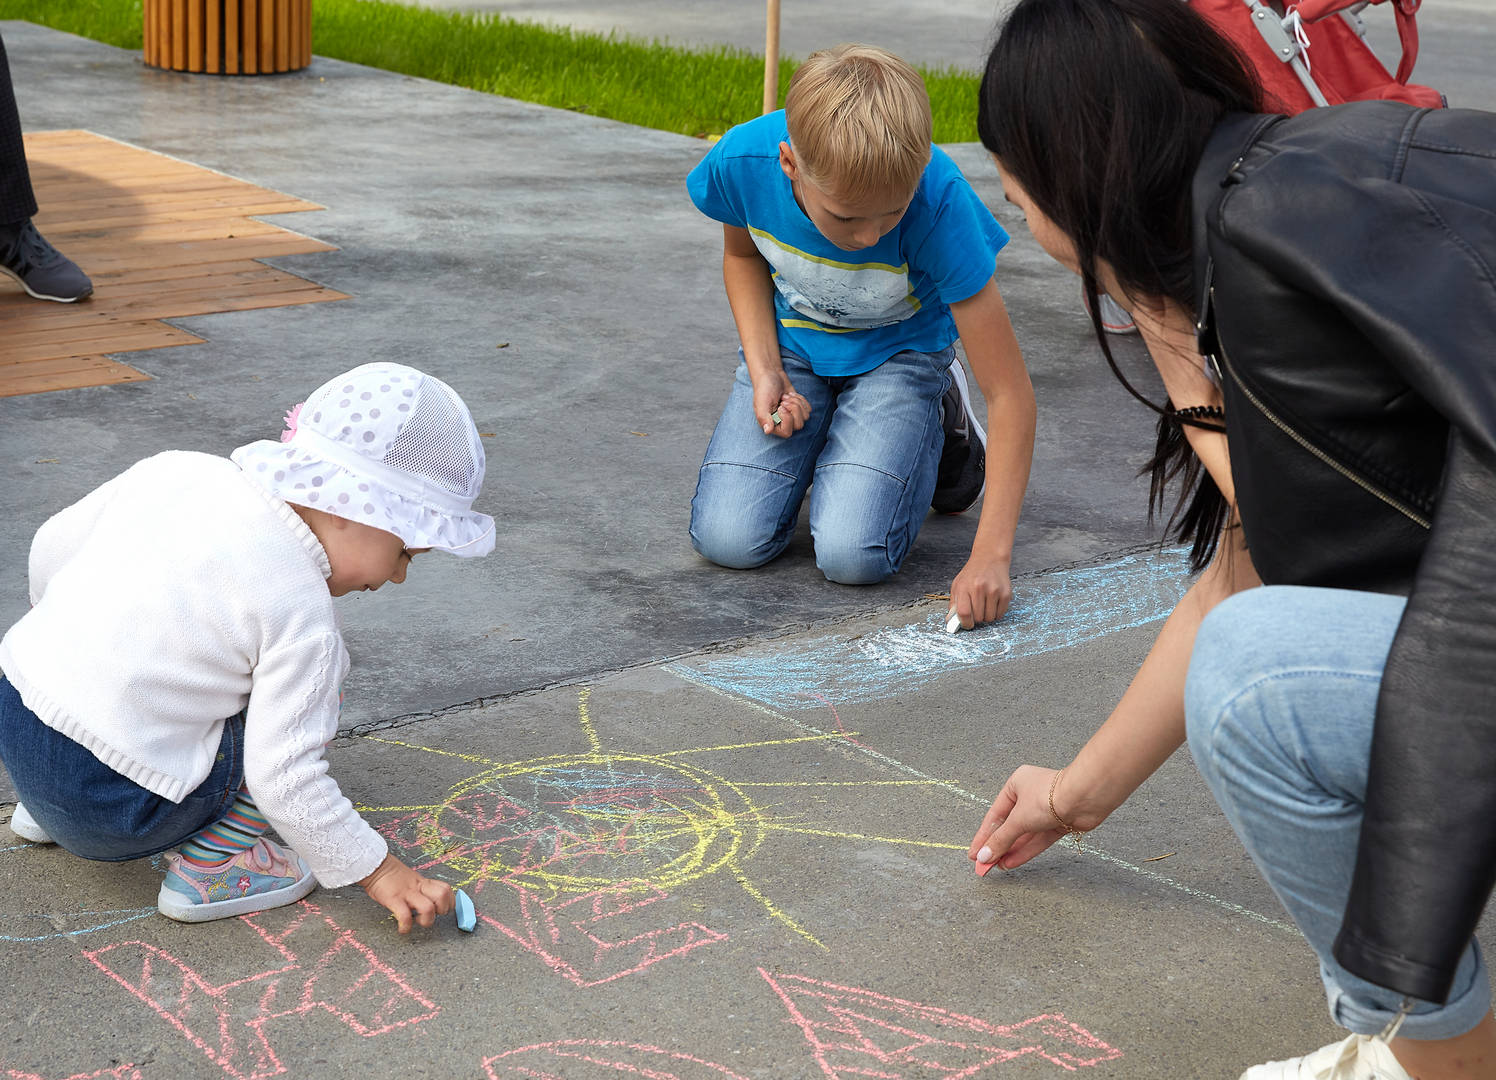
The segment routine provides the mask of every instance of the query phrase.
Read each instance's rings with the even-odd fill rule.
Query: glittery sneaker
[[[262,837],[251,847],[216,867],[200,868],[187,863],[180,854],[173,852],[167,856],[169,867],[158,896],[158,908],[163,915],[181,922],[200,922],[247,914],[296,902],[312,891],[316,882],[308,865],[294,852]]]
[[[1099,293],[1100,321],[1104,332],[1115,335],[1129,335],[1138,333],[1135,322],[1129,312],[1105,293]],[[1088,314],[1090,310],[1089,300],[1082,290],[1082,302]]]
[[[92,282],[76,265],[48,242],[29,219],[16,225],[0,226],[0,270],[15,278],[32,297],[61,302],[73,302],[89,295],[93,290]]]
[[[950,366],[951,383],[941,402],[944,443],[937,471],[936,487],[932,499],[932,509],[941,514],[956,514],[965,511],[983,494],[985,486],[986,447],[984,430],[973,414],[965,372],[960,360],[956,358]]]
[[[1241,1075],[1240,1080],[1412,1080],[1395,1058],[1386,1039],[1382,1037],[1357,1034],[1302,1057],[1250,1067]]]
[[[13,833],[20,838],[34,843],[45,844],[54,843],[51,837],[45,830],[31,815],[22,804],[17,803],[14,808],[10,822],[10,828]]]

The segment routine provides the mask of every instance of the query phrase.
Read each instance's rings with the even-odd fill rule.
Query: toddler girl
[[[453,909],[452,889],[401,864],[330,778],[322,751],[335,734],[348,660],[331,597],[403,582],[413,557],[432,548],[467,557],[488,554],[494,543],[494,521],[471,509],[484,475],[484,450],[466,406],[446,383],[407,366],[368,363],[330,381],[290,414],[282,439],[240,446],[228,459],[196,452],[165,452],[142,461],[45,522],[33,540],[29,566],[31,609],[0,641],[0,755],[20,797],[10,827],[25,840],[56,843],[83,858],[121,862],[173,849],[157,902],[163,915],[189,923],[238,915],[296,902],[319,882],[330,889],[357,882],[395,915],[402,933]],[[272,825],[289,848],[264,836]]]

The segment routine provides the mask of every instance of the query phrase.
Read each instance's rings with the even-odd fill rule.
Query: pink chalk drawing
[[[795,975],[772,975],[760,967],[759,972],[786,1006],[792,1022],[801,1028],[826,1078],[873,1077],[887,1080],[938,1077],[944,1080],[972,1077],[1020,1057],[1035,1056],[1070,1071],[1122,1057],[1122,1053],[1058,1014],[1043,1014],[1013,1024],[998,1025],[931,1006]]]
[[[538,1044],[515,1049],[484,1060],[483,1064],[488,1080],[522,1077],[531,1080],[603,1080],[619,1072],[654,1080],[746,1080],[737,1073],[723,1066],[686,1054],[669,1051],[648,1045],[585,1039],[577,1039]]]
[[[271,1024],[320,1010],[334,1016],[360,1036],[372,1037],[431,1019],[441,1010],[348,931],[323,914],[315,904],[307,901],[241,918],[279,957],[281,962],[256,973],[215,985],[170,953],[141,941],[122,942],[83,953],[92,963],[160,1015],[235,1080],[260,1080],[286,1071],[266,1030]]]
[[[657,887],[635,883],[623,882],[577,896],[547,900],[536,891],[516,882],[505,881],[490,885],[480,893],[485,910],[478,917],[539,957],[552,971],[580,987],[590,987],[635,974],[652,965],[704,945],[727,939],[727,935],[692,921],[665,927],[642,928],[652,921],[650,908],[670,895]],[[510,910],[495,914],[496,905]]]
[[[61,1080],[124,1080],[143,1080],[143,1075],[136,1064],[125,1064],[88,1073],[78,1073]],[[0,1074],[3,1080],[45,1080],[41,1075],[12,1069]]]

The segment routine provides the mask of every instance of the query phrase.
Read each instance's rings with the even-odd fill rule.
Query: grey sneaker
[[[955,358],[950,367],[951,383],[942,400],[942,422],[945,440],[937,472],[936,486],[931,505],[936,512],[944,514],[957,514],[969,509],[983,493],[985,488],[986,447],[984,430],[973,414],[965,373],[960,360]]]
[[[31,815],[22,804],[17,803],[14,808],[10,822],[10,829],[18,838],[40,844],[49,844],[53,842],[51,837],[46,831]]]
[[[17,225],[0,226],[0,269],[18,281],[28,294],[36,298],[61,302],[72,302],[87,296],[93,291],[91,280],[70,260],[48,242],[29,219]]]

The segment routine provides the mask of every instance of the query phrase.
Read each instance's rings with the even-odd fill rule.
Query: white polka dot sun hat
[[[285,502],[313,508],[396,534],[408,548],[434,548],[465,557],[486,556],[494,547],[494,519],[471,509],[484,479],[485,457],[480,438],[466,405],[446,383],[413,368],[391,363],[365,364],[327,382],[287,415],[287,429],[280,441],[262,440],[237,448],[229,457],[249,476]]]

